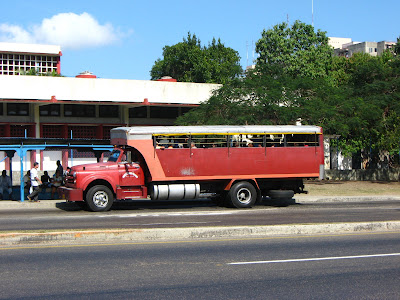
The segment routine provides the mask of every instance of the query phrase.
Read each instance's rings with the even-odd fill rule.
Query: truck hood
[[[74,166],[71,168],[71,172],[84,171],[103,170],[105,169],[116,168],[118,164],[115,162],[106,162],[102,163],[97,163],[85,164]]]

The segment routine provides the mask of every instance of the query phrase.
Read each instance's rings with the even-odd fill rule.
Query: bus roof
[[[286,134],[290,133],[307,134],[322,134],[322,128],[318,126],[300,125],[242,125],[244,126],[236,125],[209,125],[207,126],[145,126],[123,127],[115,128],[111,130],[111,139],[117,139],[121,138],[126,139],[135,139],[134,136],[143,136],[138,139],[143,139],[145,134],[149,138],[153,135],[178,135],[201,134],[266,134]]]

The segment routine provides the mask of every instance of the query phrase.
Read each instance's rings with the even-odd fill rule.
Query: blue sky
[[[2,12],[0,20],[0,42],[11,42],[57,44],[62,47],[62,74],[66,76],[74,76],[85,70],[89,70],[101,78],[149,80],[151,68],[157,58],[162,58],[162,48],[166,45],[173,45],[182,41],[189,31],[200,39],[203,45],[207,45],[214,38],[220,38],[223,43],[239,52],[243,68],[253,60],[253,45],[261,36],[261,32],[289,19],[289,24],[298,19],[311,25],[312,20],[312,0],[286,0],[274,1],[258,0],[238,1],[234,0],[172,1],[75,0],[63,1],[36,0],[2,1]],[[400,1],[396,0],[377,1],[359,0],[342,1],[322,0],[314,0],[314,28],[326,31],[328,36],[351,38],[355,41],[395,41],[400,35],[400,27],[398,23],[398,14],[400,7]]]

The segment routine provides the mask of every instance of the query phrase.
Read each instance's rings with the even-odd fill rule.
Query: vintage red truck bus
[[[323,137],[321,128],[317,126],[220,126],[154,126],[120,127],[111,130],[111,144],[116,145],[107,162],[73,166],[66,179],[66,185],[58,190],[67,201],[84,201],[91,211],[105,211],[110,209],[114,201],[140,199],[163,200],[174,200],[197,199],[203,194],[211,195],[228,205],[239,208],[247,208],[253,206],[257,200],[272,193],[277,196],[304,192],[303,178],[317,178],[323,176],[324,165]]]

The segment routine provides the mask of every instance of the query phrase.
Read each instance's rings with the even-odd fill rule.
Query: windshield
[[[111,154],[107,161],[110,162],[117,162],[118,159],[121,153],[121,151],[119,150],[113,150],[111,153]]]

